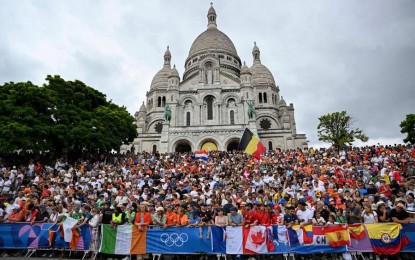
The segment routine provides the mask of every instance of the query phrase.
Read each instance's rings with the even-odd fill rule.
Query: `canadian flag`
[[[265,253],[269,252],[274,251],[273,238],[272,229],[268,229],[266,226],[253,226],[248,228],[244,228],[243,235],[244,254],[256,254]]]

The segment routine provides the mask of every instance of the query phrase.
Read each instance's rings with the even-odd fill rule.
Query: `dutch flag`
[[[195,154],[195,159],[199,159],[201,160],[208,161],[208,152],[206,151],[196,151]]]

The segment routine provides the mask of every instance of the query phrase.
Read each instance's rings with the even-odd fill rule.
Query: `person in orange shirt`
[[[181,226],[185,226],[189,225],[189,220],[186,214],[185,213],[185,209],[181,207],[180,207],[178,211],[177,217],[176,220],[176,226],[180,227]]]
[[[173,213],[173,207],[174,206],[170,205],[168,207],[167,205],[167,210],[165,214],[167,219],[166,222],[167,227],[171,226],[175,226],[176,225],[177,215],[174,211]]]
[[[148,211],[147,208],[147,204],[141,203],[141,205],[139,207],[139,212],[136,213],[134,220],[134,225],[136,225],[140,231],[145,231],[151,223],[151,215]],[[137,256],[137,260],[142,260],[140,259],[148,258],[148,254],[138,254]]]
[[[134,224],[138,227],[140,231],[143,231],[147,229],[150,224],[151,226],[151,215],[148,211],[147,209],[147,205],[143,204],[142,203],[139,207],[139,212],[136,213],[134,220]]]
[[[25,214],[24,216],[24,211],[22,211],[18,205],[14,205],[12,212],[9,216],[7,220],[5,221],[9,223],[24,222]]]

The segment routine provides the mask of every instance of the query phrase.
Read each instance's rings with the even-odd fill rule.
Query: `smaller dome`
[[[285,101],[281,95],[281,98],[278,104],[280,107],[283,106],[287,106],[286,102]]]
[[[144,100],[139,110],[139,112],[146,112],[147,111],[146,107],[144,103]]]
[[[241,76],[243,74],[252,74],[249,68],[246,64],[244,60],[244,63],[241,69],[241,74],[240,72]]]
[[[271,84],[275,85],[275,81],[273,76],[269,69],[267,67],[260,63],[255,63],[251,66],[250,70],[252,74],[252,81],[253,85],[260,84]]]
[[[151,83],[151,89],[159,87],[167,87],[168,83],[168,76],[169,76],[171,72],[171,68],[168,66],[163,66],[163,68],[159,71],[156,74],[153,79]]]
[[[180,77],[175,65],[174,64],[173,68],[170,73],[169,78],[171,77],[175,77],[180,78]]]

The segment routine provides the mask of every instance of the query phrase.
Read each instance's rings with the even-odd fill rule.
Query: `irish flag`
[[[139,231],[137,227],[133,225],[119,225],[113,228],[109,225],[102,225],[102,237],[101,246],[99,252],[107,254],[125,255],[140,254],[146,254],[146,231]]]

